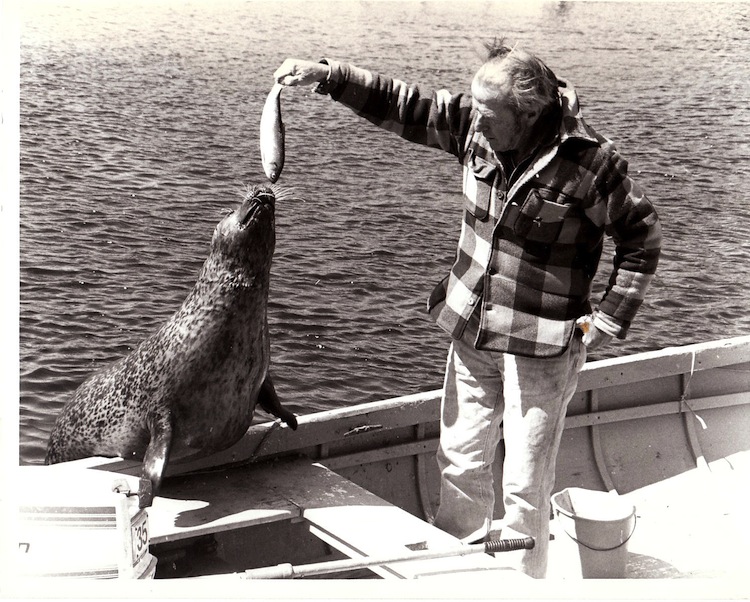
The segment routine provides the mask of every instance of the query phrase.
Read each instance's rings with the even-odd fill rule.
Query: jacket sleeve
[[[357,114],[379,127],[412,142],[445,151],[460,157],[471,122],[471,98],[463,94],[453,95],[445,90],[439,90],[424,96],[417,85],[410,85],[351,65],[323,59],[330,67],[330,77],[318,87],[318,92],[330,94],[331,98],[350,108]]]
[[[613,149],[601,166],[596,178],[596,187],[606,203],[605,222],[605,232],[614,240],[615,252],[612,270],[607,287],[594,317],[595,325],[605,332],[624,339],[628,329],[638,310],[653,279],[659,259],[662,236],[660,221],[653,206],[642,190],[627,174],[628,163]]]

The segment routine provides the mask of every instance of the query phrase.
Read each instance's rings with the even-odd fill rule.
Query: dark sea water
[[[21,7],[20,127],[20,462],[41,463],[51,425],[65,400],[87,375],[132,350],[182,304],[206,256],[213,228],[225,212],[237,204],[246,185],[265,182],[258,150],[258,118],[275,70],[285,57],[342,59],[429,88],[466,89],[481,61],[482,42],[503,35],[536,53],[578,89],[589,124],[616,142],[663,219],[665,247],[658,275],[628,339],[593,355],[594,359],[750,333],[750,4],[739,3],[282,2],[130,2],[25,2]],[[459,166],[450,155],[410,145],[365,123],[329,99],[298,88],[281,94],[288,148],[281,183],[302,199],[277,206],[277,240],[269,313],[272,335],[272,372],[286,406],[301,414],[440,388],[448,339],[425,315],[426,297],[453,261],[461,214]],[[597,291],[602,291],[611,259],[603,257]]]

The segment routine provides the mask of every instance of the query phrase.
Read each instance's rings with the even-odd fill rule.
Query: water
[[[256,135],[261,109],[275,70],[286,57],[343,59],[430,88],[466,89],[481,59],[482,42],[502,34],[535,51],[579,90],[588,122],[615,141],[658,209],[664,225],[665,248],[658,275],[628,339],[594,355],[594,359],[750,333],[747,290],[750,286],[750,72],[750,5],[730,3],[580,3],[514,4],[495,2],[133,2],[23,3],[21,41],[20,331],[20,462],[41,463],[52,422],[67,397],[88,374],[130,351],[180,306],[206,257],[212,230],[226,210],[238,204],[245,185],[264,182]],[[410,145],[363,122],[328,99],[301,89],[284,91],[281,104],[287,129],[287,161],[280,182],[304,199],[279,206],[270,306],[273,374],[285,404],[299,414],[440,388],[448,339],[425,315],[426,296],[452,263],[461,215],[459,166],[451,156]]]

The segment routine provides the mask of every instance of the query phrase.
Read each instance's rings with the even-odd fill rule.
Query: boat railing
[[[750,368],[746,364],[750,364],[750,336],[745,336],[589,362],[581,371],[577,392],[569,407],[565,428],[597,427],[613,423],[670,414],[685,414],[694,418],[688,422],[688,435],[697,457],[701,456],[694,430],[702,411],[750,403]],[[334,469],[357,462],[374,461],[381,457],[419,455],[434,451],[437,445],[441,389],[418,393],[299,416],[298,429],[294,432],[279,420],[252,425],[242,440],[227,450],[202,459],[172,464],[168,474],[182,474],[213,467],[254,462],[290,454],[305,455],[321,460]],[[713,391],[719,374],[727,386],[718,394],[703,395],[704,381],[709,379]],[[136,471],[140,466],[137,462],[123,461],[117,466],[107,462],[107,470]],[[635,387],[644,390],[641,396],[632,394]],[[386,432],[390,443],[383,447]]]

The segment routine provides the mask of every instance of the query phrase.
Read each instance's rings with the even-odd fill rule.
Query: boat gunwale
[[[298,430],[293,430],[278,420],[251,425],[244,437],[228,449],[204,458],[170,463],[166,476],[174,476],[207,469],[266,460],[285,454],[318,448],[317,457],[323,460],[327,454],[325,450],[326,445],[360,433],[401,428],[439,421],[441,389],[428,391],[317,412],[298,417]],[[582,369],[576,394],[652,379],[666,378],[746,363],[750,362],[750,335],[748,335],[588,362]],[[129,460],[109,459],[101,468],[134,474],[140,470],[141,463]],[[566,429],[599,423],[602,418],[585,414],[572,416],[568,414]],[[711,406],[749,404],[736,394],[706,398]],[[647,406],[662,405],[662,413],[673,413],[681,408],[679,399],[644,405],[643,418],[651,414]],[[633,414],[633,407],[599,413],[610,415],[610,420],[619,413],[625,419],[639,416]],[[426,451],[431,451],[430,439],[423,439]]]

